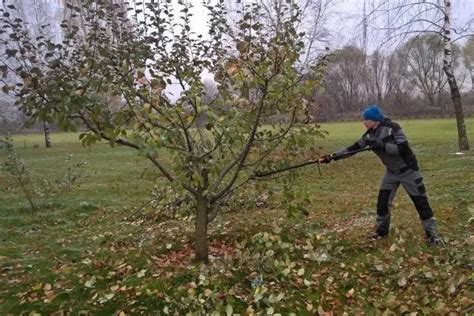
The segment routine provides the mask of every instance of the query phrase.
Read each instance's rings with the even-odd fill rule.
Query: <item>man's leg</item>
[[[397,176],[390,172],[391,171],[386,171],[381,183],[379,192],[378,196],[377,207],[376,230],[372,237],[378,237],[385,236],[389,233],[391,213],[391,208],[393,200],[400,183],[399,182]]]
[[[416,208],[423,226],[427,239],[430,244],[438,244],[442,242],[438,237],[436,220],[433,215],[433,212],[429,204],[427,196],[426,191],[420,171],[409,171],[404,174],[401,178],[401,182],[414,204]]]

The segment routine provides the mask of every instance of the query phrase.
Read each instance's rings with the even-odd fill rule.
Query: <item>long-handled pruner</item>
[[[321,175],[320,166],[320,160],[318,159],[316,160],[312,160],[299,164],[287,167],[280,169],[267,171],[265,172],[257,171],[253,174],[251,178],[255,179],[256,178],[260,178],[274,174],[282,172],[291,170],[309,165],[313,164],[317,164],[320,175]],[[337,155],[332,156],[332,159],[336,159],[335,160],[350,156],[356,153],[364,151],[372,150],[372,147],[367,147],[363,148]]]

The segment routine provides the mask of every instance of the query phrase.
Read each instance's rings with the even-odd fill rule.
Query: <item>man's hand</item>
[[[322,163],[329,163],[332,159],[333,161],[333,154],[328,154],[326,155],[325,155],[319,158],[319,162]]]
[[[375,151],[385,151],[385,145],[381,140],[377,139],[378,140],[370,141],[368,143],[369,147],[370,147]]]

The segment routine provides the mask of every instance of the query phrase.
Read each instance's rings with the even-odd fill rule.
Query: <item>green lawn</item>
[[[454,120],[400,120],[418,158],[441,234],[447,242],[446,247],[432,248],[425,245],[417,213],[403,190],[399,191],[393,213],[393,224],[390,236],[383,240],[369,241],[364,236],[373,229],[376,198],[383,167],[373,153],[365,152],[351,158],[322,166],[322,177],[313,165],[297,171],[296,191],[309,194],[311,203],[308,217],[288,218],[277,193],[263,207],[237,208],[218,217],[210,226],[212,263],[204,268],[190,263],[193,222],[188,220],[162,222],[148,212],[144,215],[138,211],[150,198],[149,192],[156,183],[164,185],[150,163],[128,148],[110,148],[105,143],[87,149],[80,145],[77,133],[57,133],[52,135],[54,149],[44,149],[42,134],[14,136],[14,142],[18,155],[24,159],[35,179],[60,177],[66,166],[65,157],[71,153],[74,161],[88,161],[79,187],[58,199],[57,204],[35,216],[29,215],[27,202],[11,184],[11,178],[4,172],[0,173],[0,315],[28,315],[32,310],[44,315],[65,313],[99,315],[175,314],[196,313],[283,314],[312,315],[331,311],[337,314],[395,315],[412,312],[425,315],[474,313],[473,246],[474,189],[474,154],[457,155],[457,133]],[[351,144],[363,133],[363,125],[358,122],[322,124],[330,136],[314,141],[326,153]],[[469,138],[474,147],[474,119],[467,119]],[[280,182],[275,182],[269,187],[277,192],[280,188]],[[2,151],[0,161],[3,166],[5,156]]]

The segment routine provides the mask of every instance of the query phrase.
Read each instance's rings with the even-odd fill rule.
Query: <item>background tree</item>
[[[405,115],[413,113],[414,101],[413,90],[405,76],[406,74],[403,67],[404,63],[403,56],[396,53],[391,53],[386,59],[386,65],[385,70],[386,74],[385,78],[386,78],[387,93],[384,98],[384,104],[387,104],[392,114],[397,115]]]
[[[426,1],[408,0],[398,0],[392,1],[387,9],[385,1],[379,3],[371,13],[377,20],[384,18],[391,21],[391,25],[382,29],[391,34],[381,45],[387,45],[394,42],[401,43],[413,35],[431,33],[437,34],[444,43],[444,47],[443,70],[446,76],[451,95],[456,117],[458,136],[459,150],[469,150],[469,146],[464,117],[461,95],[454,71],[453,58],[453,42],[460,38],[474,35],[471,23],[463,27],[452,25],[451,9],[452,3],[450,0],[439,1],[435,0]]]
[[[416,88],[429,102],[429,107],[441,109],[444,113],[445,109],[444,105],[445,101],[444,94],[447,82],[443,67],[442,61],[444,57],[444,44],[442,40],[439,36],[431,34],[426,34],[414,38],[407,42],[397,53],[402,64],[404,76],[411,86]]]
[[[470,37],[464,47],[462,48],[462,52],[465,66],[469,72],[471,80],[471,94],[474,90],[474,37]]]
[[[387,55],[380,51],[374,51],[371,55],[367,55],[364,68],[365,72],[365,76],[363,79],[363,84],[365,85],[366,95],[366,104],[373,104],[371,103],[383,104],[390,108],[392,103],[387,100],[399,98],[401,92],[406,90],[402,83],[403,79],[403,74],[401,71],[401,64],[402,60],[393,56],[392,54]],[[399,103],[396,108],[400,108]]]
[[[21,83],[7,88],[18,95],[21,108],[30,118],[56,122],[68,131],[81,124],[89,130],[79,137],[86,146],[104,139],[112,145],[128,146],[137,150],[151,161],[176,192],[190,196],[193,202],[195,219],[195,248],[196,260],[204,262],[208,260],[207,226],[219,213],[221,203],[249,181],[256,170],[272,163],[272,156],[278,148],[278,159],[284,161],[285,151],[295,153],[295,144],[299,151],[310,145],[315,132],[314,126],[302,124],[308,102],[307,98],[315,84],[311,77],[299,72],[295,66],[304,50],[302,35],[296,31],[299,9],[295,6],[286,6],[280,29],[275,32],[259,21],[265,11],[255,4],[247,5],[245,14],[235,29],[228,28],[224,6],[220,4],[206,6],[209,11],[208,37],[193,33],[189,26],[191,16],[188,3],[180,2],[179,13],[166,1],[145,2],[146,11],[138,7],[135,11],[138,23],[132,28],[110,33],[106,29],[115,30],[114,23],[129,23],[128,17],[118,5],[87,1],[79,5],[67,4],[75,11],[82,13],[86,22],[87,39],[83,45],[73,45],[73,40],[79,32],[74,26],[64,25],[67,34],[62,45],[47,45],[47,51],[38,49],[44,41],[33,42],[25,31],[23,21],[13,21],[4,10],[3,24],[11,28],[14,35],[12,41],[21,48],[6,53],[24,65],[20,72]],[[204,70],[214,73],[219,92],[212,101],[215,107],[204,104],[203,95],[205,88],[200,77]],[[167,98],[164,91],[173,81],[178,82],[183,91],[174,104]],[[276,114],[282,115],[286,118],[268,127],[264,126],[265,119]],[[122,100],[120,105],[111,106],[106,97],[114,96]],[[30,60],[30,56],[39,56],[47,62],[39,68],[37,59]],[[206,124],[198,124],[196,119],[206,113]]]
[[[347,111],[351,113],[358,112],[365,103],[365,99],[366,94],[364,82],[364,68],[366,57],[363,51],[353,46],[348,46],[332,53],[328,60],[328,64],[324,78],[324,89],[328,99],[327,103],[332,105],[330,110],[339,113],[343,113]]]

